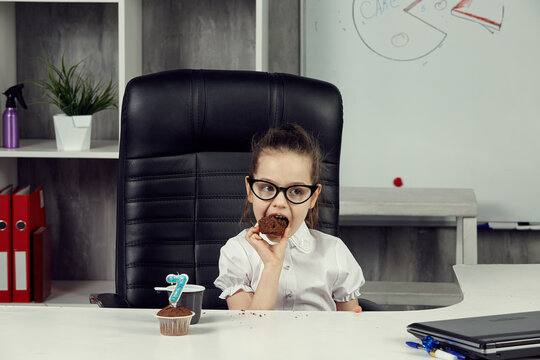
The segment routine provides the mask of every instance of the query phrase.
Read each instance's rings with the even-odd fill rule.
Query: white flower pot
[[[92,115],[68,116],[64,114],[58,114],[53,116],[55,132],[56,142],[58,150],[71,151],[76,151],[87,150],[90,148],[91,134],[91,125]]]

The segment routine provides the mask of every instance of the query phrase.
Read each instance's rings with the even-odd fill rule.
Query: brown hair
[[[322,157],[321,151],[315,138],[303,129],[299,124],[289,123],[274,128],[270,128],[263,136],[254,136],[251,143],[252,157],[249,176],[254,177],[261,155],[266,151],[278,151],[285,152],[290,151],[302,155],[307,155],[312,159],[311,174],[312,184],[318,184],[320,180]],[[305,220],[308,227],[312,228],[316,226],[318,219],[318,200],[312,209],[309,210]],[[246,200],[241,222],[245,219],[250,219],[253,224],[250,205],[246,197]]]

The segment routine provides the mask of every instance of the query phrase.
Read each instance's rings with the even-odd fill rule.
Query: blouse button
[[[285,265],[284,268],[285,270],[289,270],[290,268],[290,266],[289,265]]]
[[[289,292],[289,294],[288,292],[286,296],[289,298],[293,297],[292,296],[292,292]]]

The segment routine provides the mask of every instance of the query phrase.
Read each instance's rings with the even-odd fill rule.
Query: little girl
[[[268,240],[278,244],[272,245],[261,237],[257,224],[232,238],[222,247],[219,262],[219,275],[214,284],[223,291],[219,298],[226,299],[229,309],[288,310],[357,310],[359,289],[365,282],[361,268],[342,240],[313,229],[317,220],[317,200],[323,187],[319,183],[321,163],[321,153],[314,139],[299,125],[290,124],[271,129],[257,142],[252,143],[252,158],[250,174],[245,181],[247,196],[245,216],[250,213],[249,204],[257,220],[268,215],[281,217],[289,221],[283,237],[267,235]]]

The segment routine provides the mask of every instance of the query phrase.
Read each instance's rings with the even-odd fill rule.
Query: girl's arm
[[[247,292],[240,290],[231,296],[227,297],[227,302],[229,310],[274,310],[276,302],[279,278],[281,271],[281,266],[278,268],[267,266],[265,265],[262,273],[261,278],[255,293]]]
[[[274,310],[277,297],[279,281],[289,234],[289,229],[286,230],[282,237],[276,245],[271,246],[263,240],[258,233],[258,227],[252,227],[246,235],[246,239],[255,249],[263,261],[264,265],[260,280],[255,293],[247,292],[240,290],[231,296],[227,297],[227,302],[229,310]]]
[[[354,311],[355,309],[355,307],[359,306],[358,299],[354,299],[346,302],[335,302],[337,307],[337,310],[340,311]]]

